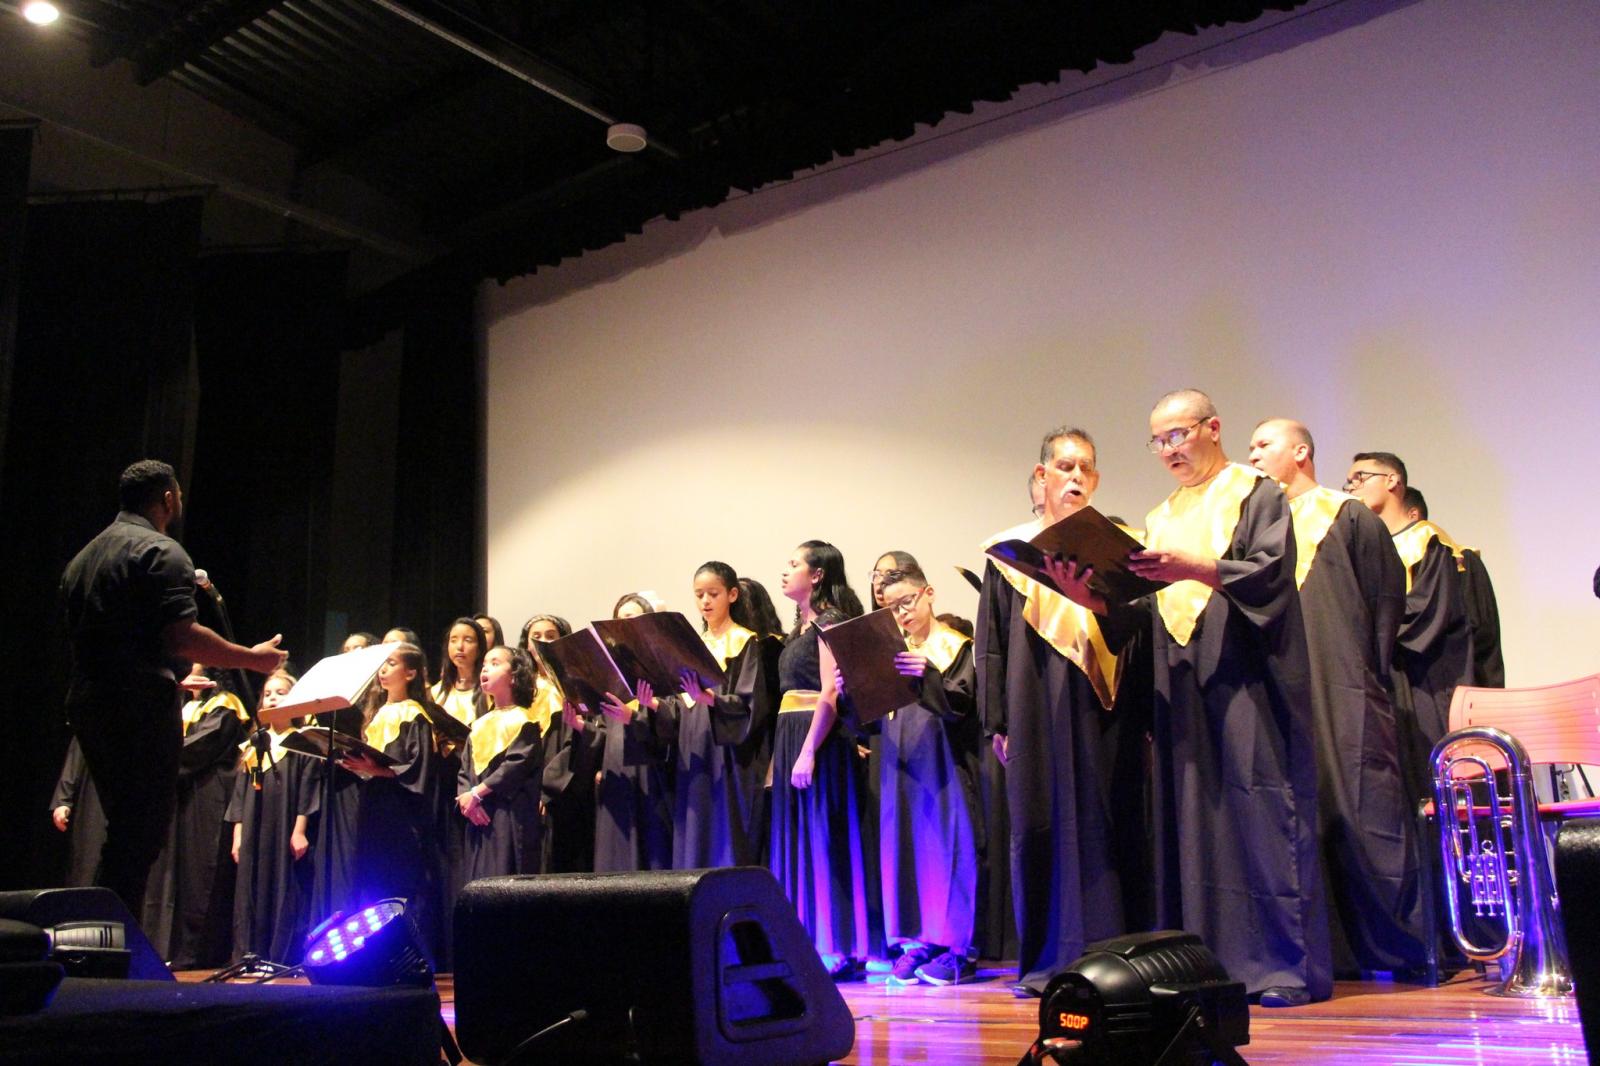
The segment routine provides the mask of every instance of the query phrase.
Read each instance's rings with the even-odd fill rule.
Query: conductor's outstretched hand
[[[250,652],[255,661],[249,667],[260,674],[269,674],[282,667],[287,660],[288,652],[279,647],[282,637],[281,633],[251,647]]]

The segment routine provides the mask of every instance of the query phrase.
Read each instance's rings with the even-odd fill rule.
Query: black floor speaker
[[[1556,847],[1555,869],[1562,924],[1584,1039],[1590,1063],[1600,1062],[1600,817],[1568,820],[1559,830]]]
[[[122,926],[121,946],[129,953],[127,978],[144,980],[175,980],[164,961],[116,894],[107,888],[53,888],[0,892],[0,918],[24,922],[47,930],[74,923],[107,923]],[[63,959],[69,976],[107,976],[94,968],[95,949],[90,948],[80,952],[82,968],[75,968],[72,959]]]
[[[809,1066],[843,1057],[854,1043],[854,1020],[775,879],[763,868],[616,874],[567,874],[489,878],[466,885],[454,911],[456,1032],[464,1054],[479,1063],[666,1064]]]

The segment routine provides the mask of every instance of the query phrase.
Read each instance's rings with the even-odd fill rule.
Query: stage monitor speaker
[[[765,868],[734,868],[650,873],[516,876],[481,879],[465,887],[454,912],[456,1032],[465,1055],[480,1063],[663,1064],[810,1066],[844,1057],[854,1044],[854,1020],[778,884]]]
[[[0,892],[0,918],[24,922],[47,930],[73,923],[105,923],[122,928],[122,943],[113,945],[107,937],[106,949],[125,948],[129,956],[127,978],[149,980],[175,980],[170,970],[118,896],[107,888],[55,888]],[[69,976],[106,976],[97,966],[97,958],[101,953],[88,943],[93,938],[82,935],[93,930],[80,929],[72,941],[83,948],[76,963],[70,956],[73,949],[63,946],[56,955],[65,965]]]
[[[1590,1063],[1600,1062],[1600,817],[1567,820],[1558,831],[1555,860],[1556,880],[1563,928],[1584,1040]]]

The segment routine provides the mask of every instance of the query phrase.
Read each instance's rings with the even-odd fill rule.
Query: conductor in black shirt
[[[63,574],[61,588],[74,657],[66,710],[103,803],[107,831],[94,884],[113,889],[135,915],[141,912],[147,875],[160,850],[175,802],[182,734],[179,680],[192,663],[270,673],[286,660],[278,636],[249,648],[230,642],[197,621],[194,570],[186,551],[167,533],[181,520],[184,499],[173,468],[157,460],[140,460],[122,472],[119,489],[121,509],[115,520],[76,555]]]

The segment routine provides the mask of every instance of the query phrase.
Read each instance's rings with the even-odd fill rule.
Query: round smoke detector
[[[643,150],[648,144],[647,133],[643,127],[633,123],[616,123],[608,128],[606,139],[607,146],[616,151],[624,153],[633,153]]]

